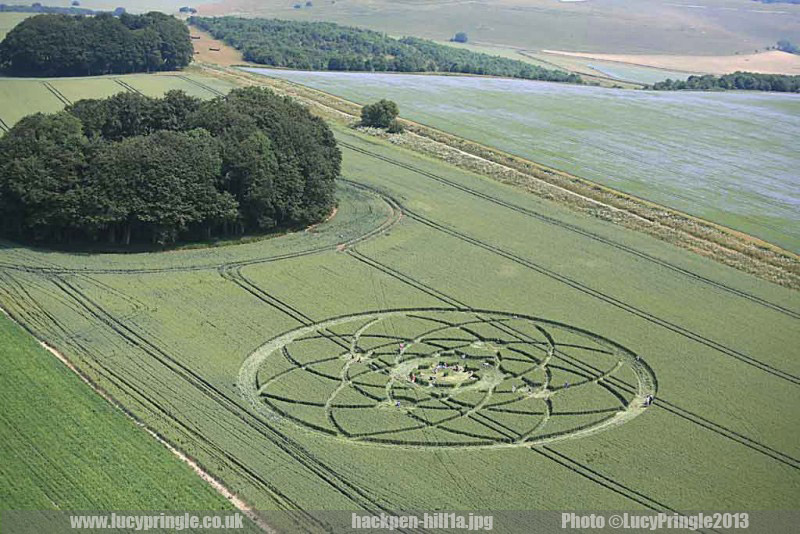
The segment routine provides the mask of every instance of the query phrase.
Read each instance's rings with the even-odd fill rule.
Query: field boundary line
[[[389,138],[397,145],[512,186],[535,196],[551,200],[569,209],[607,220],[603,215],[562,200],[550,198],[543,192],[529,189],[530,185],[557,186],[593,198],[609,208],[615,207],[626,216],[612,223],[650,236],[771,282],[795,289],[800,289],[800,256],[771,243],[724,226],[611,188],[571,174],[502,151],[417,122],[401,119],[407,131],[426,139],[433,146],[425,147],[402,142],[403,135],[367,134],[380,138]],[[312,105],[317,113],[328,119],[351,126],[358,117],[361,106],[326,92],[286,80],[208,64],[201,64],[197,67],[209,75],[234,80],[240,84],[266,86]],[[461,161],[453,161],[442,153],[442,149],[462,151],[486,163],[491,169],[475,169]],[[510,170],[519,173],[525,180],[508,182],[502,178]],[[641,223],[641,219],[647,220],[648,224]]]
[[[72,335],[68,333],[64,343],[73,344],[85,355],[84,364],[131,398],[131,402],[137,403],[156,417],[160,417],[169,422],[171,430],[185,436],[208,454],[212,460],[235,466],[240,476],[250,479],[256,486],[266,491],[279,507],[287,509],[283,501],[288,501],[279,491],[235,456],[198,432],[150,397],[142,393],[131,381],[112,369],[105,366],[96,359],[95,352],[87,347]],[[116,330],[112,324],[105,321],[75,296],[61,289],[53,297],[71,306],[77,305],[88,312],[88,315],[82,314],[89,322],[100,319],[102,326],[108,327],[111,332],[122,337],[124,342],[131,342]],[[149,356],[154,356],[140,346],[131,345]],[[87,282],[98,284],[93,279],[86,277]],[[41,308],[32,298],[32,305]],[[49,281],[55,284],[55,278]],[[107,315],[108,313],[99,308]]]
[[[171,355],[154,342],[135,330],[132,325],[124,324],[66,279],[56,277],[53,282],[78,305],[132,346],[142,351],[156,362],[187,382],[200,393],[283,452],[338,493],[366,510],[390,512],[364,492],[361,488],[351,482],[334,469],[309,452],[306,447],[241,405],[217,386]],[[263,477],[244,464],[238,464],[251,477],[256,476],[265,488],[273,492],[273,500],[276,496],[300,509],[290,498],[284,495]],[[308,521],[322,527],[321,520],[306,512],[299,511]]]
[[[35,336],[33,332],[8,312],[4,307],[0,306],[0,313],[24,330],[36,340],[39,345],[62,363],[96,394],[102,398],[164,447],[179,460],[187,465],[204,481],[229,502],[238,510],[244,514],[263,531],[272,534],[277,532],[268,525],[253,512],[253,508],[220,481],[204,469],[193,459],[129,411],[122,404],[96,383],[69,360],[66,356],[53,346]]]

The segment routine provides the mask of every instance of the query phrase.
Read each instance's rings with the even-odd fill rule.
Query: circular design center
[[[263,345],[246,360],[239,374],[239,386],[244,396],[264,415],[284,418],[304,428],[353,442],[412,447],[522,447],[585,436],[623,423],[644,412],[655,392],[655,378],[649,366],[633,352],[612,341],[579,328],[539,318],[497,311],[428,308],[382,311],[336,318],[290,331]]]

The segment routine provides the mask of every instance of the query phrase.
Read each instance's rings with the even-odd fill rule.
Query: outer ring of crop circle
[[[361,319],[365,320],[428,312],[482,314],[531,321],[574,332],[597,340],[614,348],[624,357],[637,378],[636,391],[630,400],[628,409],[596,424],[580,428],[573,432],[518,443],[466,444],[455,446],[427,446],[416,444],[402,444],[352,439],[323,432],[287,418],[293,426],[303,431],[352,444],[357,444],[375,447],[412,448],[417,450],[446,448],[453,449],[488,449],[529,447],[585,437],[618,426],[635,418],[646,410],[645,399],[648,395],[655,395],[657,388],[657,380],[653,371],[646,362],[629,349],[605,337],[572,325],[515,312],[468,308],[449,308],[427,307],[423,308],[402,308],[342,315],[285,332],[269,340],[254,351],[243,363],[238,374],[237,385],[242,395],[260,415],[274,420],[276,414],[259,397],[257,390],[257,375],[262,364],[279,349],[301,337],[320,330]]]

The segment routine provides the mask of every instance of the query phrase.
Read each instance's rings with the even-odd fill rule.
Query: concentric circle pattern
[[[239,385],[243,393],[263,415],[282,417],[304,428],[348,441],[372,444],[415,447],[521,447],[580,437],[622,424],[646,410],[647,398],[655,393],[655,379],[649,367],[633,352],[603,337],[563,324],[528,316],[495,311],[452,309],[409,309],[368,313],[336,318],[288,332],[267,343],[250,356],[240,371]]]

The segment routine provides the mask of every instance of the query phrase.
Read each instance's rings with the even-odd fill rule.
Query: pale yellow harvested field
[[[247,63],[243,60],[241,52],[221,41],[215,39],[209,34],[200,30],[195,27],[191,27],[192,42],[195,52],[195,60],[223,66],[239,65]],[[194,38],[199,36],[199,39]]]
[[[787,74],[800,75],[800,55],[791,54],[775,50],[756,54],[720,56],[645,55],[607,54],[572,52],[553,50],[541,50],[545,54],[601,60],[670,70],[714,74],[724,74],[739,71],[744,71],[775,74]]]

